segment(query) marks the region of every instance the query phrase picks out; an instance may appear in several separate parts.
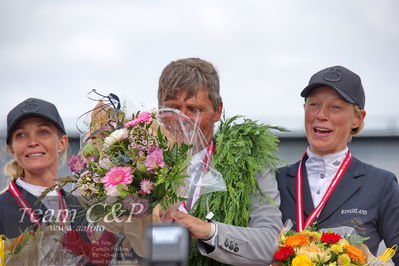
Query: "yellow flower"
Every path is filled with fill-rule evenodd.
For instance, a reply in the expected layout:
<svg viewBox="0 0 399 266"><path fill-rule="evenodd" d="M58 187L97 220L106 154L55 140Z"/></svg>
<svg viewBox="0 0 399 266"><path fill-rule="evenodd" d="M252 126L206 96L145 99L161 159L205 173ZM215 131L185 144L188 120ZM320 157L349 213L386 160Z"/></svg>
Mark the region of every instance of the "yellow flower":
<svg viewBox="0 0 399 266"><path fill-rule="evenodd" d="M305 255L309 258L315 263L319 263L319 262L323 263L327 261L331 258L330 253L330 249L325 250L313 243L309 243L311 244L305 245L295 249L297 255L298 254L303 254Z"/></svg>
<svg viewBox="0 0 399 266"><path fill-rule="evenodd" d="M349 256L347 254L343 254L339 256L337 261L339 266L342 266L340 265L344 266L349 265L351 264L351 260Z"/></svg>
<svg viewBox="0 0 399 266"><path fill-rule="evenodd" d="M305 236L308 237L308 238L310 242L314 242L321 239L321 235L323 235L319 232L304 230L299 233L300 234Z"/></svg>
<svg viewBox="0 0 399 266"><path fill-rule="evenodd" d="M337 263L335 262L331 262L333 263L329 263L328 266L337 266Z"/></svg>
<svg viewBox="0 0 399 266"><path fill-rule="evenodd" d="M292 264L294 266L313 266L314 264L306 255L302 254L300 254L293 259Z"/></svg>
<svg viewBox="0 0 399 266"><path fill-rule="evenodd" d="M340 245L334 244L331 246L331 250L335 253L337 254L343 252L343 249Z"/></svg>
<svg viewBox="0 0 399 266"><path fill-rule="evenodd" d="M283 243L285 242L286 238L285 234L282 232L280 232L280 242Z"/></svg>
<svg viewBox="0 0 399 266"><path fill-rule="evenodd" d="M322 234L319 232L311 232L310 239L312 241L316 241L321 239Z"/></svg>
<svg viewBox="0 0 399 266"><path fill-rule="evenodd" d="M306 235L304 236L309 236L311 233L311 231L305 230L302 231L297 234Z"/></svg>
<svg viewBox="0 0 399 266"><path fill-rule="evenodd" d="M341 246L347 245L350 243L345 239L343 238L337 243Z"/></svg>

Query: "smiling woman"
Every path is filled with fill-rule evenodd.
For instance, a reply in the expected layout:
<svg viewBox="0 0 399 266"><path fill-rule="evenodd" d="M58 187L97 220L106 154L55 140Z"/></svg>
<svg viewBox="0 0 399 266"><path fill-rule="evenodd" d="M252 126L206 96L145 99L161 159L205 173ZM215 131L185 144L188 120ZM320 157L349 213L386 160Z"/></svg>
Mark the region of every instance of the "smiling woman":
<svg viewBox="0 0 399 266"><path fill-rule="evenodd" d="M46 187L55 183L55 178L59 160L67 156L68 138L65 133L64 125L56 107L51 103L38 99L31 98L22 102L11 110L8 114L7 119L7 136L6 138L8 151L15 158L5 166L5 171L8 176L12 177L13 181L19 182L18 179L31 184Z"/></svg>
<svg viewBox="0 0 399 266"><path fill-rule="evenodd" d="M22 181L35 185L47 187L55 184L55 178L57 171L59 154L65 151L67 146L68 140L67 136L60 131L52 122L41 118L34 117L32 118L28 118L20 122L9 138L9 143L8 147L9 151L16 159L17 165L19 165L22 170Z"/></svg>
<svg viewBox="0 0 399 266"><path fill-rule="evenodd" d="M296 230L299 232L316 222L318 229L344 226L350 226L359 229L359 232L368 238L366 245L375 256L379 245L383 239L389 248L399 242L399 188L395 174L362 162L351 154L348 144L352 136L357 134L362 130L366 114L365 107L365 94L360 77L348 69L341 66L333 66L322 70L313 75L301 95L305 100L305 125L306 135L309 146L301 159L294 164L280 168L277 174L277 178L281 199L280 208L284 222L289 219L296 223ZM399 253L392 259L396 266L399 262Z"/></svg>
<svg viewBox="0 0 399 266"><path fill-rule="evenodd" d="M40 198L41 194L49 187L56 184L57 172L59 161L66 157L68 144L68 138L65 133L64 125L56 107L51 103L40 99L30 98L15 106L7 115L7 150L15 158L6 165L5 172L11 179L8 189L0 195L0 234L14 239L24 232L35 231L39 229L50 228L51 234L50 239L56 239L56 246L51 246L53 250L61 250L68 249L67 253L80 258L86 258L81 262L86 261L94 262L93 255L98 255L93 251L86 231L79 231L82 225L86 225L85 216L77 198L63 190L50 192L44 198ZM107 264L112 257L113 253L112 247L116 239L112 234L105 232L101 238L102 242L95 242L96 246L104 247L110 250L100 264ZM61 265L62 256L54 256L51 264ZM32 265L41 264L33 259ZM49 258L49 253L39 253ZM52 230L55 226L59 226L60 230ZM44 251L49 246L44 245ZM68 232L61 234L64 229ZM46 236L50 233L46 231Z"/></svg>

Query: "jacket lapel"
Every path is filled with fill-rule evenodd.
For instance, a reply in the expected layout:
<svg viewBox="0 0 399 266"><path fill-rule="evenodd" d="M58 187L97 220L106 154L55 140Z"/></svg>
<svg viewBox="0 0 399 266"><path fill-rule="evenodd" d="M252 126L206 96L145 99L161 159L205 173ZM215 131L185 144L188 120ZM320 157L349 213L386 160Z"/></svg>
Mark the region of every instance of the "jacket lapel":
<svg viewBox="0 0 399 266"><path fill-rule="evenodd" d="M303 167L302 172L302 182L303 204L304 209L305 217L306 220L309 215L313 211L314 207L312 198L308 181L306 167ZM291 167L288 173L289 179L287 186L289 193L295 202L296 202L296 173L299 166L299 162L296 163L296 164ZM306 164L303 161L303 166ZM295 212L296 210L296 205L294 210Z"/></svg>
<svg viewBox="0 0 399 266"><path fill-rule="evenodd" d="M361 182L356 178L363 175L364 175L364 169L361 168L358 160L352 157L352 161L344 175L341 179L336 188L331 195L322 211L317 219L320 224L327 219L327 218L333 214L361 187Z"/></svg>
<svg viewBox="0 0 399 266"><path fill-rule="evenodd" d="M43 204L38 198L22 188L22 187L15 183L16 186L20 192L22 197L23 197L28 204L30 208L34 211L38 209L42 209L44 213L47 209Z"/></svg>

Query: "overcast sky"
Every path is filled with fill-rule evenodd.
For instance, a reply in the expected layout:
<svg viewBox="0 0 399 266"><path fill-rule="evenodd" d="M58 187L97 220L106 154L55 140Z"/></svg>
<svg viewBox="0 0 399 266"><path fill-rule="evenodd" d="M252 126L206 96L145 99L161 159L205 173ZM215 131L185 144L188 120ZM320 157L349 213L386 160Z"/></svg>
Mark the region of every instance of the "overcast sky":
<svg viewBox="0 0 399 266"><path fill-rule="evenodd" d="M213 63L219 71L221 82L221 91L227 115L242 114L271 124L284 126L296 133L303 133L303 100L299 95L312 74L325 67L339 64L349 68L361 76L366 93L366 126L363 134L390 134L399 135L399 0L387 0L283 1L279 0L269 1L185 1L91 0L36 0L32 1L0 0L0 7L0 123L1 135L5 133L6 117L9 110L21 101L29 97L43 98L56 104L65 122L69 134L76 134L75 123L78 116L91 108L94 104L85 95L94 88L105 94L113 91L133 106L143 108L155 107L158 78L164 66L173 60L188 57L200 57Z"/></svg>

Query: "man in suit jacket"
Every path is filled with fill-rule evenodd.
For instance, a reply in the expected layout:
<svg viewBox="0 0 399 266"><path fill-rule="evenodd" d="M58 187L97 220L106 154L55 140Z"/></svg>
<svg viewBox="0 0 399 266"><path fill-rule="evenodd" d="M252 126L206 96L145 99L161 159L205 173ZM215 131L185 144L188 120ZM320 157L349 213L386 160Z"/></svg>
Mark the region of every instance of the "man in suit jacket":
<svg viewBox="0 0 399 266"><path fill-rule="evenodd" d="M396 177L393 173L375 167L365 163L351 156L347 143L353 135L359 133L363 126L365 97L360 77L351 71L341 66L336 66L324 69L313 75L307 87L302 91L301 96L305 97L305 128L308 141L310 146L300 161L292 165L279 169L277 176L278 186L281 196L281 209L284 221L289 219L295 222L297 232L316 221L319 228L330 228L342 226L354 226L360 234L369 237L366 243L372 253L376 254L380 241L384 240L388 248L399 243L399 189ZM394 263L399 263L398 253L393 259Z"/></svg>
<svg viewBox="0 0 399 266"><path fill-rule="evenodd" d="M174 214L174 219L188 229L193 237L199 239L198 247L202 255L223 263L238 265L261 265L270 264L273 260L273 255L277 244L276 240L280 229L282 227L280 210L267 200L261 200L253 195L252 200L252 212L249 218L248 227L242 227L221 223L217 221L205 221L180 211ZM193 121L197 121L209 147L214 146L213 135L214 123L218 121L221 115L223 103L219 93L219 81L217 73L212 64L197 58L189 58L175 61L166 66L162 73L159 81L158 98L159 106L177 109L186 115ZM277 185L273 171L268 170L263 174L258 174L257 181L260 189L272 198L279 205L279 194L277 190ZM190 261L191 266L200 262ZM238 213L234 215L244 215ZM190 204L193 206L195 202Z"/></svg>

